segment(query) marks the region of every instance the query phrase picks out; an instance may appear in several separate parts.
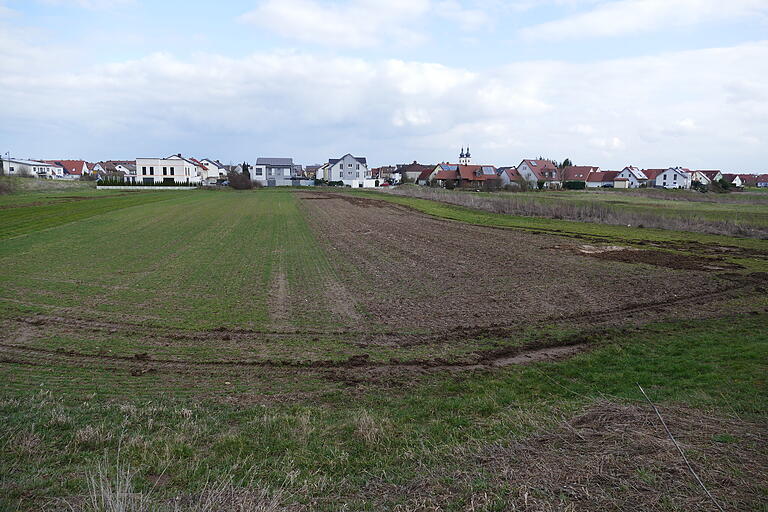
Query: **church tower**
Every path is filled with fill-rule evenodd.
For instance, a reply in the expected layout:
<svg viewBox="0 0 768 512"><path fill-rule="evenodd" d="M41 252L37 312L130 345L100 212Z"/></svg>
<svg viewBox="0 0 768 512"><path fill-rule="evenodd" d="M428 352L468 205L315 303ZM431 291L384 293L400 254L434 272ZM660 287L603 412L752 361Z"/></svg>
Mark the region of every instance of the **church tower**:
<svg viewBox="0 0 768 512"><path fill-rule="evenodd" d="M459 159L459 164L462 165L470 165L471 159L470 149L468 145L465 153L463 146L462 148Z"/></svg>

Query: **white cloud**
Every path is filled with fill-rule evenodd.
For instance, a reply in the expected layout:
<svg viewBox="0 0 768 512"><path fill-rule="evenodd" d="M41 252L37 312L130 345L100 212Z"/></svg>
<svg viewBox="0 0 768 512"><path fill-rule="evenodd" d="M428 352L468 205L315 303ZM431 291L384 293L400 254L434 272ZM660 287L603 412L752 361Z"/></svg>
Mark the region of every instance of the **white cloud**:
<svg viewBox="0 0 768 512"><path fill-rule="evenodd" d="M491 17L486 10L478 7L466 7L458 0L349 0L338 1L320 0L263 0L256 8L240 17L241 21L258 26L287 38L332 47L364 48L381 45L408 46L423 43L427 38L424 26L432 18L450 22L464 32L478 31L491 25Z"/></svg>
<svg viewBox="0 0 768 512"><path fill-rule="evenodd" d="M383 2L376 0L350 0L340 3L321 2L317 0L265 0L256 9L241 16L241 21L254 24L289 38L336 47L369 47L385 42L393 44L420 42L423 38L422 33L406 30L404 21L419 17L429 10L429 0L390 0Z"/></svg>
<svg viewBox="0 0 768 512"><path fill-rule="evenodd" d="M438 16L457 23L462 30L469 31L478 30L489 25L491 21L490 17L486 11L476 8L465 8L456 0L445 0L437 2L434 6L434 11Z"/></svg>
<svg viewBox="0 0 768 512"><path fill-rule="evenodd" d="M107 9L126 6L135 4L137 0L39 0L46 4L53 5L72 6L81 8L98 10L99 9Z"/></svg>
<svg viewBox="0 0 768 512"><path fill-rule="evenodd" d="M374 163L453 159L459 146L470 143L478 161L511 165L526 157L542 155L610 168L632 163L643 166L678 165L731 168L735 163L763 162L768 126L768 68L754 64L768 61L768 42L610 61L573 63L553 61L519 62L480 71L423 62L322 56L291 52L264 52L237 59L208 54L182 58L158 52L139 59L96 66L82 66L77 55L30 44L8 32L0 30L0 95L5 99L0 135L30 156L73 154L94 159L171 152L219 153L222 158L255 158L254 152L286 154L305 162L320 161L339 152L353 151L368 155Z"/></svg>
<svg viewBox="0 0 768 512"><path fill-rule="evenodd" d="M591 10L561 19L522 29L521 34L524 38L542 40L580 39L609 36L618 36L643 32L647 32L733 18L737 18L759 14L768 14L768 2L761 0L620 0L601 3Z"/></svg>

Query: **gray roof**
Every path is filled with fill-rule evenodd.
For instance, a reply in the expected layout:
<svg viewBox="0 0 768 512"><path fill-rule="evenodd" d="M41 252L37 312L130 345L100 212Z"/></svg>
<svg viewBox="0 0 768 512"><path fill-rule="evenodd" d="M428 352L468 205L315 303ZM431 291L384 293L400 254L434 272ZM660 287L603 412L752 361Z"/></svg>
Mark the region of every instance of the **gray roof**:
<svg viewBox="0 0 768 512"><path fill-rule="evenodd" d="M343 159L348 156L352 158L360 163L364 165L367 165L367 158L365 157L356 157L350 154L348 154L339 159L329 159L329 163L330 165L334 165Z"/></svg>
<svg viewBox="0 0 768 512"><path fill-rule="evenodd" d="M256 165L279 166L293 166L293 158L257 158Z"/></svg>

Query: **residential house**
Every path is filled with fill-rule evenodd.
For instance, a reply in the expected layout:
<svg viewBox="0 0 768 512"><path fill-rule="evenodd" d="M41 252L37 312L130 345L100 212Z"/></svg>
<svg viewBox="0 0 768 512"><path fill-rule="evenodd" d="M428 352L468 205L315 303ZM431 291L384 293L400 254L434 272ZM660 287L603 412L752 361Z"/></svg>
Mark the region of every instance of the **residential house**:
<svg viewBox="0 0 768 512"><path fill-rule="evenodd" d="M621 185L618 186L621 188L636 188L648 186L649 177L645 173L635 166L627 166L619 172L616 178Z"/></svg>
<svg viewBox="0 0 768 512"><path fill-rule="evenodd" d="M327 166L324 166L323 173L326 180L336 182L341 181L345 185L353 188L374 187L379 186L381 180L373 179L367 165L367 159L364 157L356 157L350 154L347 154L338 159L329 159Z"/></svg>
<svg viewBox="0 0 768 512"><path fill-rule="evenodd" d="M615 179L619 176L619 171L594 171L589 174L586 181L586 188L611 188L615 187Z"/></svg>
<svg viewBox="0 0 768 512"><path fill-rule="evenodd" d="M585 183L590 173L599 171L599 167L593 166L566 166L559 172L563 183L570 181L582 181Z"/></svg>
<svg viewBox="0 0 768 512"><path fill-rule="evenodd" d="M757 187L757 180L758 176L754 174L739 174L742 184L742 186L747 187Z"/></svg>
<svg viewBox="0 0 768 512"><path fill-rule="evenodd" d="M722 175L721 171L717 170L696 170L694 180L698 179L701 183L705 185L709 185L712 183L720 181L722 179Z"/></svg>
<svg viewBox="0 0 768 512"><path fill-rule="evenodd" d="M200 162L205 167L204 180L207 184L215 184L222 180L226 179L227 171L224 165L219 161L208 158L204 158Z"/></svg>
<svg viewBox="0 0 768 512"><path fill-rule="evenodd" d="M250 171L252 181L257 182L264 186L292 186L294 179L299 178L296 173L296 169L292 158L259 157Z"/></svg>
<svg viewBox="0 0 768 512"><path fill-rule="evenodd" d="M416 178L416 184L419 185L426 186L431 184L430 178L433 172L434 168L427 168Z"/></svg>
<svg viewBox="0 0 768 512"><path fill-rule="evenodd" d="M120 179L128 183L136 183L136 168L135 161L101 161L94 165L94 172L101 177L113 179Z"/></svg>
<svg viewBox="0 0 768 512"><path fill-rule="evenodd" d="M233 165L229 164L231 165L226 165L222 166L224 167L225 176L232 172L239 174L243 173L243 168L242 164Z"/></svg>
<svg viewBox="0 0 768 512"><path fill-rule="evenodd" d="M666 171L668 169L643 169L642 172L648 179L647 184L648 187L655 187L656 179L658 175Z"/></svg>
<svg viewBox="0 0 768 512"><path fill-rule="evenodd" d="M727 173L722 175L722 179L727 183L734 186L738 187L742 187L743 185L741 178L738 174Z"/></svg>
<svg viewBox="0 0 768 512"><path fill-rule="evenodd" d="M497 168L497 174L500 180L499 185L503 187L510 185L515 185L519 186L519 184L522 179L515 166L509 166L507 167L501 167Z"/></svg>
<svg viewBox="0 0 768 512"><path fill-rule="evenodd" d="M459 180L458 165L442 163L436 165L431 174L429 175L428 180L433 182L437 185L446 188L453 188L459 185Z"/></svg>
<svg viewBox="0 0 768 512"><path fill-rule="evenodd" d="M459 186L463 188L480 189L496 189L500 187L502 182L501 178L497 175L497 170L494 166L488 165L459 165L458 170L460 181Z"/></svg>
<svg viewBox="0 0 768 512"><path fill-rule="evenodd" d="M88 166L86 162L82 160L45 160L46 163L54 165L63 168L63 178L68 179L78 179L89 172Z"/></svg>
<svg viewBox="0 0 768 512"><path fill-rule="evenodd" d="M757 177L756 184L757 188L768 188L768 174L762 174Z"/></svg>
<svg viewBox="0 0 768 512"><path fill-rule="evenodd" d="M425 178L427 182L431 181L440 186L451 188L457 187L471 189L494 189L502 186L503 180L498 174L497 170L494 166L486 165L473 165L451 164L442 163L435 166L431 173Z"/></svg>
<svg viewBox="0 0 768 512"><path fill-rule="evenodd" d="M430 173L434 170L434 166L419 164L416 160L412 163L408 164L402 164L397 166L396 173L400 173L400 181L404 183L416 183L426 170Z"/></svg>
<svg viewBox="0 0 768 512"><path fill-rule="evenodd" d="M41 161L9 158L3 160L4 170L10 176L22 176L46 179L63 178L63 168L55 164Z"/></svg>
<svg viewBox="0 0 768 512"><path fill-rule="evenodd" d="M658 174L655 179L655 185L657 188L676 189L689 189L691 185L691 171L688 169L680 167L672 167L674 168L669 168Z"/></svg>
<svg viewBox="0 0 768 512"><path fill-rule="evenodd" d="M306 178L311 179L317 179L317 171L323 166L320 164L313 164L315 165L310 165L306 166L305 170L305 174Z"/></svg>
<svg viewBox="0 0 768 512"><path fill-rule="evenodd" d="M561 186L560 175L558 168L552 161L539 159L540 160L533 160L525 159L517 167L517 173L532 186L535 187L540 183L543 188L558 188Z"/></svg>
<svg viewBox="0 0 768 512"><path fill-rule="evenodd" d="M177 154L164 158L136 158L136 181L146 184L161 183L174 183L183 184L187 183L198 184L202 182L205 170L200 163L193 159L185 158L181 154Z"/></svg>

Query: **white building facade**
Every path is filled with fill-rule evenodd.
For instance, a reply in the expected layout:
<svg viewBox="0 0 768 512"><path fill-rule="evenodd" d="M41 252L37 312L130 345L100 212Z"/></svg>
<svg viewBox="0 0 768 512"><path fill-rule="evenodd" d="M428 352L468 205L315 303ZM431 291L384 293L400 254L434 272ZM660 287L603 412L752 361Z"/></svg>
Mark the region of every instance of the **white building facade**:
<svg viewBox="0 0 768 512"><path fill-rule="evenodd" d="M347 154L339 159L329 159L327 166L323 171L329 175L323 179L336 182L341 181L345 185L353 188L374 187L379 186L379 180L372 179L366 157L356 157L350 154Z"/></svg>
<svg viewBox="0 0 768 512"><path fill-rule="evenodd" d="M224 165L217 160L213 160L207 158L200 161L205 167L205 169L203 178L207 184L216 184L220 180L226 179L227 171Z"/></svg>
<svg viewBox="0 0 768 512"><path fill-rule="evenodd" d="M136 158L136 182L146 184L172 183L183 184L202 184L204 169L200 166L178 154L165 158Z"/></svg>
<svg viewBox="0 0 768 512"><path fill-rule="evenodd" d="M647 185L648 178L639 168L632 166L627 166L617 175L616 179L626 179L627 184L626 188L638 188L642 185Z"/></svg>
<svg viewBox="0 0 768 512"><path fill-rule="evenodd" d="M46 179L64 178L64 169L57 165L39 161L18 159L3 159L4 172L10 176L22 176Z"/></svg>
<svg viewBox="0 0 768 512"><path fill-rule="evenodd" d="M689 189L691 185L691 176L687 170L679 167L670 168L658 174L655 181L655 186L659 188L676 189Z"/></svg>

